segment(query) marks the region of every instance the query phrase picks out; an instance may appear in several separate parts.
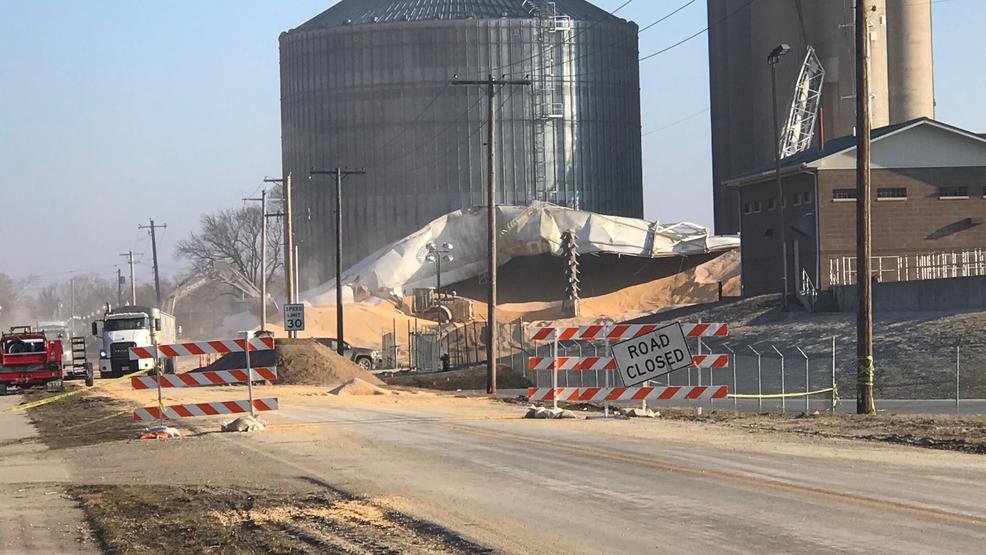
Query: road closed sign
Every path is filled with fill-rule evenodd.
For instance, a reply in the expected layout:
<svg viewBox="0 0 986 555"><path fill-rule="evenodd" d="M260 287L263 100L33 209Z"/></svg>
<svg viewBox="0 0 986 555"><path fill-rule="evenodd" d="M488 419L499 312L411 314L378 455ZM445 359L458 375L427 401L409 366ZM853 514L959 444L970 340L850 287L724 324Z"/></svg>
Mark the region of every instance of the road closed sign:
<svg viewBox="0 0 986 555"><path fill-rule="evenodd" d="M285 331L303 331L305 328L305 308L304 304L285 304L283 307L283 313L284 327Z"/></svg>
<svg viewBox="0 0 986 555"><path fill-rule="evenodd" d="M688 368L693 362L681 325L676 323L613 346L612 351L625 387L635 386L677 370Z"/></svg>

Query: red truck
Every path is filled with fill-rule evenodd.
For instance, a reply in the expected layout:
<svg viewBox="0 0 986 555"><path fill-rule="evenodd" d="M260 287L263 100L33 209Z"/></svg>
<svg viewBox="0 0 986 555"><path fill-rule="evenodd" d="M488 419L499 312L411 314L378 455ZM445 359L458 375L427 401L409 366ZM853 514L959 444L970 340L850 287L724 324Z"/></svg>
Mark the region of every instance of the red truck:
<svg viewBox="0 0 986 555"><path fill-rule="evenodd" d="M57 339L48 339L42 331L34 331L30 326L11 327L9 332L5 332L0 335L0 395L5 394L10 386L24 388L42 385L63 379L62 357L63 351L61 341Z"/></svg>

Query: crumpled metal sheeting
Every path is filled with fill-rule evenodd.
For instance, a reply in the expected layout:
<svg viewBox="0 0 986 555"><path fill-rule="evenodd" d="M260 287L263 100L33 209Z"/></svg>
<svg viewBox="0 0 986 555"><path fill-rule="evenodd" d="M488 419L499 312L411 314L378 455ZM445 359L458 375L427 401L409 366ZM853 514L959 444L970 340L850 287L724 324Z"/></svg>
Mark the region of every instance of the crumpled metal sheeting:
<svg viewBox="0 0 986 555"><path fill-rule="evenodd" d="M739 237L715 237L705 227L690 223L661 224L639 219L603 215L542 203L527 206L498 206L498 261L501 266L516 257L548 254L561 255L561 232L574 229L580 254L606 253L649 258L694 255L739 248ZM348 301L376 297L382 299L399 299L415 288L435 286L435 266L425 261L428 243L452 243L455 261L442 265L442 282L451 284L482 275L487 271L487 218L485 206L459 210L436 219L417 232L378 251L358 263L343 274L344 298ZM335 280L302 294L302 300L314 306L333 304L335 300Z"/></svg>

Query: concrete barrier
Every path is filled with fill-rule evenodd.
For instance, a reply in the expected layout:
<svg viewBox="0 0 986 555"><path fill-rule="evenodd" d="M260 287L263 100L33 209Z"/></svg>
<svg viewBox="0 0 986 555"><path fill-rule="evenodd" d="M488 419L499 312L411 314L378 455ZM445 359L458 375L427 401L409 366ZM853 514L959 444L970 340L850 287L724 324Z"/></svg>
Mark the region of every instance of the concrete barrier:
<svg viewBox="0 0 986 555"><path fill-rule="evenodd" d="M986 309L986 276L879 283L874 284L873 303L874 311L920 311ZM856 285L832 287L840 312L855 312L857 304Z"/></svg>

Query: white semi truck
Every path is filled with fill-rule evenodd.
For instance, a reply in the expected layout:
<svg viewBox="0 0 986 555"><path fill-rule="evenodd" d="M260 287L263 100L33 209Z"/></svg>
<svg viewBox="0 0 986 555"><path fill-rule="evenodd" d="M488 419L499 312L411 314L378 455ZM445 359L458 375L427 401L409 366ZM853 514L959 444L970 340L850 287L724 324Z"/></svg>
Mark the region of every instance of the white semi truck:
<svg viewBox="0 0 986 555"><path fill-rule="evenodd" d="M155 308L136 306L123 306L106 311L102 321L92 322L92 335L100 336L100 322L102 343L99 360L100 378L118 377L124 374L153 369L155 365L155 359L131 360L129 348L134 347L149 347L155 344L168 344L175 343L177 339L178 329L174 316ZM164 359L164 373L174 373L174 359Z"/></svg>

